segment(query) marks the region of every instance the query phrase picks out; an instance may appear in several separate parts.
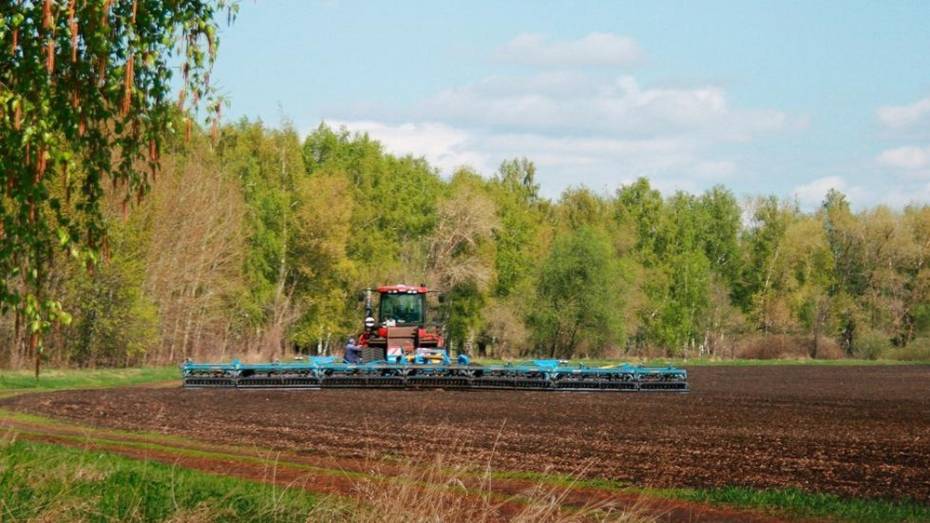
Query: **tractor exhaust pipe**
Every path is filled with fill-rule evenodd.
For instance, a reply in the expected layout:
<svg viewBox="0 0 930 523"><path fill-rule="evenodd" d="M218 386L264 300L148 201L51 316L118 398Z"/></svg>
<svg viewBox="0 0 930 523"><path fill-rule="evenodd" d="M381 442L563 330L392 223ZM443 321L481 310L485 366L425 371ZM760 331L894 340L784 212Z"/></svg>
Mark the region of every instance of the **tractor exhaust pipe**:
<svg viewBox="0 0 930 523"><path fill-rule="evenodd" d="M365 290L365 307L364 326L367 331L371 331L375 325L375 321L373 317L372 290L370 287Z"/></svg>

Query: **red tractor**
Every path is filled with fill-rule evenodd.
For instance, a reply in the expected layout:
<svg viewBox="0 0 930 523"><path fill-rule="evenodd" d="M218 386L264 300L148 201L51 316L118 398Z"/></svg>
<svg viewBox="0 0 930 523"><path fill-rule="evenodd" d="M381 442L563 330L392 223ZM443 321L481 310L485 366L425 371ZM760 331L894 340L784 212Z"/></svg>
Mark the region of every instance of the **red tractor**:
<svg viewBox="0 0 930 523"><path fill-rule="evenodd" d="M428 309L427 296L432 292L424 286L409 286L400 284L380 287L375 290L379 296L377 307L377 318L374 314L371 288L365 292L365 330L359 337L358 344L362 362L380 361L397 362L405 361L430 363L449 362L449 357L439 325L427 325Z"/></svg>

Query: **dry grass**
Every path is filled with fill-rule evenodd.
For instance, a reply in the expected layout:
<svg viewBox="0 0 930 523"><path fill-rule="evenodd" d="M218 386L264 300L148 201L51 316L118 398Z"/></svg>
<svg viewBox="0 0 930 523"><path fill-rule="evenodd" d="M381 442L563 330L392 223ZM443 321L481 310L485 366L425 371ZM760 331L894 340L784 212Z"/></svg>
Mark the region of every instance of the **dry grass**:
<svg viewBox="0 0 930 523"><path fill-rule="evenodd" d="M805 359L812 358L815 352L814 341L813 337L779 334L764 336L753 336L740 341L737 345L735 352L736 359L758 359L762 360L777 359ZM829 338L821 336L817 341L816 352L816 359L836 360L844 357L842 349L837 342Z"/></svg>
<svg viewBox="0 0 930 523"><path fill-rule="evenodd" d="M15 432L0 433L0 520L67 521L98 520L196 522L219 521L254 521L368 523L424 523L458 521L485 523L501 521L528 522L643 522L656 520L635 503L584 502L572 479L545 481L496 479L489 462L483 468L455 462L455 447L431 460L392 460L372 452L367 474L357 475L349 496L319 498L294 485L284 487L261 484L106 454L50 445L17 441ZM507 495L500 487L508 481Z"/></svg>
<svg viewBox="0 0 930 523"><path fill-rule="evenodd" d="M371 478L360 479L354 484L356 501L349 504L322 503L310 518L315 521L324 521L362 523L424 523L458 521L485 523L501 521L567 523L598 522L634 523L656 521L638 504L622 506L614 503L600 502L577 503L577 499L569 500L570 495L575 493L572 482L561 482L555 485L538 482L523 489L517 494L502 494L497 488L490 467L478 468L458 463L440 454L427 465L406 461L388 466L382 461L374 461Z"/></svg>

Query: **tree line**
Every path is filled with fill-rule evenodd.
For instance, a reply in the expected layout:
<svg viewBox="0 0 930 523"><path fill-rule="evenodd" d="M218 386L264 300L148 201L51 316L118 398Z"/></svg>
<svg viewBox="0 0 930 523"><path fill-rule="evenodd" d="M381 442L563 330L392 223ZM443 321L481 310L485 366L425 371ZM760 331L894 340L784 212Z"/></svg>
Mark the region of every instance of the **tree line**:
<svg viewBox="0 0 930 523"><path fill-rule="evenodd" d="M803 212L796 202L771 196L740 199L719 185L700 194L680 192L664 196L643 178L603 195L581 186L568 189L556 200L541 197L533 162L524 158L504 161L495 173L479 173L465 166L445 178L423 158L391 155L371 137L321 125L303 139L290 125L272 127L246 120L216 128L212 137L195 127L188 139L174 138L162 146L161 168L147 198L127 206L124 191L117 186L102 193L102 226L107 232L101 263L90 265L80 257L56 257L41 283L44 295L57 297L72 321L55 323L44 337L44 357L54 364L84 366L176 363L181 360L241 357L288 358L297 352L331 352L362 327L358 290L383 283L424 283L446 293L443 309L450 348L484 356L614 357L633 356L716 357L927 357L930 353L930 205L915 205L896 210L881 206L854 212L843 194L832 190L817 211ZM17 312L0 317L0 365L23 366L31 356L28 335Z"/></svg>

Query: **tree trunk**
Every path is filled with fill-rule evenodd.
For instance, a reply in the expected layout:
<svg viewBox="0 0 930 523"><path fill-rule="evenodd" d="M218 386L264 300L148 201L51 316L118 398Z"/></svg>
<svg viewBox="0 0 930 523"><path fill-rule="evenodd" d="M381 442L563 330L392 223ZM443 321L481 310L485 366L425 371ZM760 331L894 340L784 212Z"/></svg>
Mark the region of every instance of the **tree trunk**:
<svg viewBox="0 0 930 523"><path fill-rule="evenodd" d="M34 332L30 335L30 350L34 353L35 359L35 378L38 382L40 373L41 358L40 353L38 347L38 333Z"/></svg>

